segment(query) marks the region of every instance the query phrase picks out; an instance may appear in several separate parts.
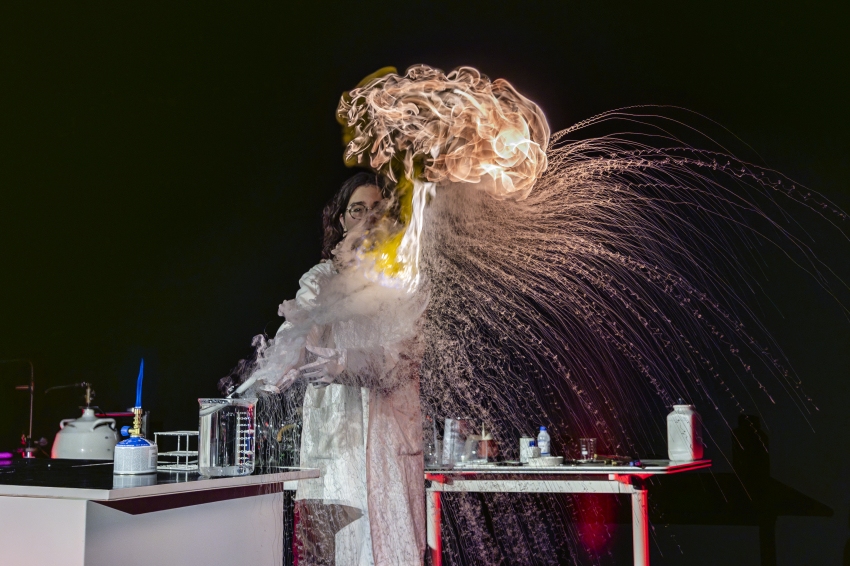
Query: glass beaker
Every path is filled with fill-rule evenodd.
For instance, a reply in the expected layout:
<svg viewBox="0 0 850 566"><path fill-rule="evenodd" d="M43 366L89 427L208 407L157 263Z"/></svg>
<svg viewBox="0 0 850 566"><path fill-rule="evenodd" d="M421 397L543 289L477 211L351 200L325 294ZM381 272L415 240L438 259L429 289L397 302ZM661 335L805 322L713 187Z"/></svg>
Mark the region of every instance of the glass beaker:
<svg viewBox="0 0 850 566"><path fill-rule="evenodd" d="M199 440L199 448L198 461L200 474L209 477L250 475L254 470L255 458L255 410L256 398L239 399L202 398L198 400L200 405Z"/></svg>
<svg viewBox="0 0 850 566"><path fill-rule="evenodd" d="M580 444L581 460L587 462L591 462L595 460L597 456L596 451L596 438L579 438Z"/></svg>
<svg viewBox="0 0 850 566"><path fill-rule="evenodd" d="M445 418L441 465L449 468L459 465L475 465L487 463L488 457L495 458L496 454L496 447L491 435L486 433L485 428L474 426L471 419L461 419Z"/></svg>

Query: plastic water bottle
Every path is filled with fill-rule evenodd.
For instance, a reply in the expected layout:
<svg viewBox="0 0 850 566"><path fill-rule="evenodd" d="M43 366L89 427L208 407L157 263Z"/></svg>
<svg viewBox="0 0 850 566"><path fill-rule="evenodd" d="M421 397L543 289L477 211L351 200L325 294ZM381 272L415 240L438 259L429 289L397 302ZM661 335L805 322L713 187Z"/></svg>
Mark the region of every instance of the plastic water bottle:
<svg viewBox="0 0 850 566"><path fill-rule="evenodd" d="M540 431L537 437L537 444L540 450L541 457L546 456L550 456L550 437L545 426L541 426Z"/></svg>

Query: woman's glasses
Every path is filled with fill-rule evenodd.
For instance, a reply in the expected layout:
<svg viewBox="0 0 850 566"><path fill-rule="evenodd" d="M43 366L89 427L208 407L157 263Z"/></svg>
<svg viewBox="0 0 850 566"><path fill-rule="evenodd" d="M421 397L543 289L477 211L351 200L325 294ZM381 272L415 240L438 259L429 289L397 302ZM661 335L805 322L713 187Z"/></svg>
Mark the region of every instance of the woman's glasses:
<svg viewBox="0 0 850 566"><path fill-rule="evenodd" d="M355 220L360 220L365 216L367 212L374 210L382 204L382 201L379 201L370 208L361 203L357 203L349 206L345 211Z"/></svg>

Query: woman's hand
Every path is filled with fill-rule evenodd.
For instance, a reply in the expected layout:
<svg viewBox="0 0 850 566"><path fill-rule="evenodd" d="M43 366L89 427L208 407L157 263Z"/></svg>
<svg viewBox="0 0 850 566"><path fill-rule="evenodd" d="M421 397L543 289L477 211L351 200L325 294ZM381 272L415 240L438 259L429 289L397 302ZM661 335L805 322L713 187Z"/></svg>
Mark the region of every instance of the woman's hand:
<svg viewBox="0 0 850 566"><path fill-rule="evenodd" d="M316 385L326 385L334 382L337 376L341 374L345 368L346 353L346 349L334 349L311 346L306 346L307 351L311 352L317 356L317 360L311 363L301 366L299 369L300 374L310 382Z"/></svg>
<svg viewBox="0 0 850 566"><path fill-rule="evenodd" d="M284 375L277 383L276 386L279 392L283 392L287 390L300 378L300 371L296 369L292 369L287 372Z"/></svg>

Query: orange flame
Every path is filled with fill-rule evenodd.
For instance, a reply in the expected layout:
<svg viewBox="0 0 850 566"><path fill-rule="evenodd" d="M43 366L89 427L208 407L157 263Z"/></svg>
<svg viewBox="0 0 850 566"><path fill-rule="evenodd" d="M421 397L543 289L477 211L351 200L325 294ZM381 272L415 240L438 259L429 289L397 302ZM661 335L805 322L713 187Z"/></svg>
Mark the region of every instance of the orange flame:
<svg viewBox="0 0 850 566"><path fill-rule="evenodd" d="M421 165L423 180L439 185L445 182L460 182L478 184L497 198L525 198L547 165L545 150L549 135L549 128L544 115L538 106L521 95L505 80L491 81L474 68L461 67L447 74L426 65L410 67L403 77L389 69L383 69L364 80L365 84L343 95L337 110L338 121L345 127L346 163L366 165L397 180L403 176L415 180L414 164Z"/></svg>

